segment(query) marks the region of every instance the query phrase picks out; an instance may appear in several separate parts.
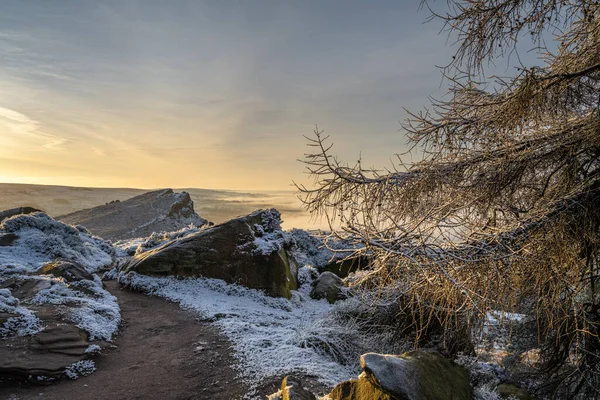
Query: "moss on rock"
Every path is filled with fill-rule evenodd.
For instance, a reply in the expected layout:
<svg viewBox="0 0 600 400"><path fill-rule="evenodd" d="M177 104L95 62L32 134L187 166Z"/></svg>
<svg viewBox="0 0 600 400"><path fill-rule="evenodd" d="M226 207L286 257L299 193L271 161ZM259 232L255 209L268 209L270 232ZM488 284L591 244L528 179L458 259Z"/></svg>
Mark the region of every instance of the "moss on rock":
<svg viewBox="0 0 600 400"><path fill-rule="evenodd" d="M396 400L391 395L384 392L365 377L363 373L358 379L355 379L343 382L337 385L330 394L329 396L331 400Z"/></svg>
<svg viewBox="0 0 600 400"><path fill-rule="evenodd" d="M416 350L397 356L368 353L361 356L361 364L363 372L358 379L344 382L336 386L330 395L331 400L389 400L472 400L472 389L469 382L469 374L466 369L456 364L437 353Z"/></svg>

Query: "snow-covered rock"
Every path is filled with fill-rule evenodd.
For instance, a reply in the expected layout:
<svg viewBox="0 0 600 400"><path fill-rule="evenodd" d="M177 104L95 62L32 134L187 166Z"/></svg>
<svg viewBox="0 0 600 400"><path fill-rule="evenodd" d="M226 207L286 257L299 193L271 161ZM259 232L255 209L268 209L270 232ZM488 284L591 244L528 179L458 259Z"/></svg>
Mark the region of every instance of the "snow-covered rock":
<svg viewBox="0 0 600 400"><path fill-rule="evenodd" d="M100 238L94 236L82 227L74 227L57 221L42 212L38 212L27 215L17 215L3 221L0 225L0 235L13 235L17 237L9 246L0 246L0 275L12 273L33 273L45 264L60 259L72 261L81 265L89 272L94 272L99 269L110 266L113 261L113 250L109 243Z"/></svg>
<svg viewBox="0 0 600 400"><path fill-rule="evenodd" d="M61 376L69 365L86 359L93 354L87 351L94 341L110 341L120 325L120 311L116 298L103 289L100 280L79 280L67 284L63 278L57 278L50 275L12 275L0 283L0 340L0 378L4 375L28 377L32 376L57 377ZM14 315L3 322L1 316L4 312Z"/></svg>
<svg viewBox="0 0 600 400"><path fill-rule="evenodd" d="M6 375L27 377L58 377L66 373L70 365L89 365L87 358L93 353L85 352L96 341L110 341L117 330L121 320L117 299L104 289L100 280L93 272L112 265L114 252L109 243L92 235L82 227L73 227L57 221L41 212L30 214L13 215L0 223L0 237L12 237L10 243L6 242L0 248L0 377Z"/></svg>
<svg viewBox="0 0 600 400"><path fill-rule="evenodd" d="M328 271L334 273L344 279L348 274L368 265L369 260L363 256L356 258L351 257L357 249L363 247L361 243L356 243L350 240L345 240L329 235L325 235L318 232L310 231L299 229L292 229L286 233L290 248L290 252L298 264L301 266L309 265L321 272Z"/></svg>
<svg viewBox="0 0 600 400"><path fill-rule="evenodd" d="M203 277L221 279L229 283L236 283L251 288L262 290L269 295L290 298L292 290L297 289L297 266L288 254L286 247L286 237L280 226L280 214L276 209L257 211L247 216L240 217L170 242L160 247L134 256L126 267L124 272L135 272L147 275L161 276L168 275L183 277Z"/></svg>
<svg viewBox="0 0 600 400"><path fill-rule="evenodd" d="M154 232L175 231L191 225L198 227L206 225L207 221L196 213L190 195L186 192L175 193L172 189L166 189L145 193L124 201L117 201L96 207L75 212L57 217L57 219L72 225L83 225L96 235L112 240L123 240L135 238L147 237Z"/></svg>

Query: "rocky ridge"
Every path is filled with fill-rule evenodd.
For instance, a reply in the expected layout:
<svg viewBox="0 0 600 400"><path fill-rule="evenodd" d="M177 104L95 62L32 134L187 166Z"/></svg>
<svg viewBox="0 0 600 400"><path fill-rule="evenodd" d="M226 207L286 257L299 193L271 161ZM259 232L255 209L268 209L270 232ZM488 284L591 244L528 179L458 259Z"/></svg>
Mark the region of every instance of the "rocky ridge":
<svg viewBox="0 0 600 400"><path fill-rule="evenodd" d="M56 219L71 225L81 225L96 235L112 241L150 236L153 232L175 231L191 225L198 227L205 226L209 222L194 211L194 205L189 194L185 192L176 193L171 189L164 189L145 193L124 201L115 201L99 206L59 216Z"/></svg>

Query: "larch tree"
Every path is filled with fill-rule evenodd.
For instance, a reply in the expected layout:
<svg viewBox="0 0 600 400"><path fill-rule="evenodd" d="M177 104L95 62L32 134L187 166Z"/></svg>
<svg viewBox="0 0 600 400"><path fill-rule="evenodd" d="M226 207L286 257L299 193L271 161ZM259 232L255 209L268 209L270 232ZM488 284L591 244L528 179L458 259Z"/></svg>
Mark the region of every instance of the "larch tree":
<svg viewBox="0 0 600 400"><path fill-rule="evenodd" d="M355 253L373 258L370 275L378 278L379 285L397 288L399 299L412 299L416 324L423 329L435 319L449 330L456 329L458 319L471 327L482 321L489 310L524 311L536 317L544 373L557 395L600 397L600 64L600 3L588 0L449 0L447 14L433 14L432 19L441 19L458 45L454 58L444 72L450 83L450 96L419 113L413 113L403 126L413 149L423 155L420 161L405 165L400 156L397 165L383 171L344 163L333 156L328 136L317 129L308 142L312 149L304 161L315 182L312 186L299 185L300 196L309 211L339 223L338 235L345 234L367 245ZM543 66L530 67L520 64L511 78L485 77L488 63L513 53L527 40L537 46Z"/></svg>

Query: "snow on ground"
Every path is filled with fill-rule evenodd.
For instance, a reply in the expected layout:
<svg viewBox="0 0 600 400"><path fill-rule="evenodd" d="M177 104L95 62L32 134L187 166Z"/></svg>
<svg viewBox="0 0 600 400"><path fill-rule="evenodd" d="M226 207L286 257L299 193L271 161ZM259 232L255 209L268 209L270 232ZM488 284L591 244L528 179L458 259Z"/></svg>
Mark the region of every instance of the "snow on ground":
<svg viewBox="0 0 600 400"><path fill-rule="evenodd" d="M293 373L317 376L323 384L332 385L355 376L359 370L359 365L343 365L334 360L352 343L344 343L346 337L342 329L338 329L326 316L333 306L323 300L318 301L310 299L304 293L294 292L291 300L268 297L259 291L236 285L229 285L220 280L199 278L181 279L170 277L149 277L132 272L119 277L120 282L134 289L179 303L182 308L194 310L204 319L213 321L230 340L236 357L239 361L240 376L251 385L259 383L262 379Z"/></svg>
<svg viewBox="0 0 600 400"><path fill-rule="evenodd" d="M59 259L65 259L79 263L91 273L101 268L111 265L113 250L109 243L100 238L94 236L82 227L75 227L56 221L44 213L39 212L33 214L16 216L5 220L0 225L0 234L16 234L18 238L13 245L0 247L0 274L13 273L27 273L34 272L45 263Z"/></svg>
<svg viewBox="0 0 600 400"><path fill-rule="evenodd" d="M511 329L515 326L527 320L527 316L524 314L513 313L505 311L499 311L492 310L487 313L482 329L479 333L474 335L474 346L480 351L484 351L490 355L492 351L503 355L507 351L511 341Z"/></svg>
<svg viewBox="0 0 600 400"><path fill-rule="evenodd" d="M146 237L123 240L118 241L113 244L117 256L120 257L133 256L158 247L170 241L188 236L201 230L201 229L192 224L177 231L169 232L153 232L150 236Z"/></svg>
<svg viewBox="0 0 600 400"><path fill-rule="evenodd" d="M93 360L82 360L74 363L67 367L65 371L65 375L70 379L75 380L80 377L84 377L89 375L96 371L96 366Z"/></svg>
<svg viewBox="0 0 600 400"><path fill-rule="evenodd" d="M525 314L506 312L508 311L491 311L487 313L486 325L498 325L504 323L516 322L520 322L527 318Z"/></svg>

